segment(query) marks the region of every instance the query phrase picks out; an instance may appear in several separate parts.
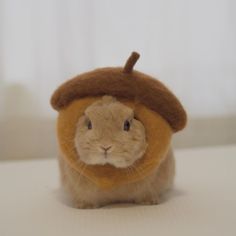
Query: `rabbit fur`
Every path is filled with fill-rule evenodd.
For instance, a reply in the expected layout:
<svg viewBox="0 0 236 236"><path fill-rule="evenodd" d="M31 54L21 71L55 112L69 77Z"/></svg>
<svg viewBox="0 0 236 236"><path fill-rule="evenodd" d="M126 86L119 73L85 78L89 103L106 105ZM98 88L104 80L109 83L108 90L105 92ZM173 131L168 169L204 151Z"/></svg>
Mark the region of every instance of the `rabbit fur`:
<svg viewBox="0 0 236 236"><path fill-rule="evenodd" d="M111 96L103 96L101 100L96 101L85 110L84 115L80 117L77 123L74 144L81 161L88 165L111 165L117 168L126 168L131 172L137 171L132 165L143 156L148 145L143 124L136 118L133 110L129 107L121 103ZM172 186L175 172L175 166L173 154L170 148L168 153L159 166L146 177L139 181L132 183L126 184L107 190L99 188L82 174L77 172L68 165L63 159L63 152L59 156L59 162L61 173L62 184L66 191L72 199L75 206L79 208L97 208L112 203L119 203L158 204L161 199L161 195ZM127 120L129 124L127 129Z"/></svg>

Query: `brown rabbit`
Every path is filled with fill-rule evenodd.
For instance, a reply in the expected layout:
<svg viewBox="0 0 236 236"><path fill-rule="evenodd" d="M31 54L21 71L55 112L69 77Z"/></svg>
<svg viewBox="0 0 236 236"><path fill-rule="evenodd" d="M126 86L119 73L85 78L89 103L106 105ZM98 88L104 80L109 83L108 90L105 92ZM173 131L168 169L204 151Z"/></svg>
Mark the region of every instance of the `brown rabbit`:
<svg viewBox="0 0 236 236"><path fill-rule="evenodd" d="M103 96L101 100L95 102L86 109L84 115L79 118L76 129L74 144L81 161L86 165L102 165L109 164L117 168L125 168L132 172L137 171L132 165L143 156L148 145L146 140L145 129L142 123L134 117L134 112L131 108L116 100L116 98L111 96ZM107 190L99 188L80 173L77 172L68 165L62 160L62 156L59 157L60 162L61 174L63 185L72 198L77 208L95 208L112 203L122 202L144 204L157 204L160 200L160 195L166 191L172 184L174 176L174 158L170 149L163 162L148 176L137 182L126 184Z"/></svg>

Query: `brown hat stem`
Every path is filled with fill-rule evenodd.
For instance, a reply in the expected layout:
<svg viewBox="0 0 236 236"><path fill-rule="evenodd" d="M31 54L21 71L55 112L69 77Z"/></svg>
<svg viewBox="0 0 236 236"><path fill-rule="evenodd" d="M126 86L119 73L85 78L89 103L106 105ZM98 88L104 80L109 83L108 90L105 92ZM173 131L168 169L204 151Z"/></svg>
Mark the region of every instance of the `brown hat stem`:
<svg viewBox="0 0 236 236"><path fill-rule="evenodd" d="M139 58L141 56L136 52L132 52L131 56L129 57L124 67L123 72L126 73L131 73L135 64Z"/></svg>

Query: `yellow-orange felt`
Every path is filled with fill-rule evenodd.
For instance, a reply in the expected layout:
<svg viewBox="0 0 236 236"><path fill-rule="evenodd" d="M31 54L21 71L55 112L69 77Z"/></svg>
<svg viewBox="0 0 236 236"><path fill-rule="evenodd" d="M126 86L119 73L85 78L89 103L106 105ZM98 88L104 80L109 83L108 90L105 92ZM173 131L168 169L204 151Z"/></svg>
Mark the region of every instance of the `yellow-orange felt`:
<svg viewBox="0 0 236 236"><path fill-rule="evenodd" d="M87 165L85 169L85 163L81 161L75 147L75 140L76 125L80 116L82 116L86 108L94 102L102 98L100 97L87 97L77 100L76 100L63 109L59 111L59 114L57 124L57 130L59 145L61 151L63 155L63 159L68 165L91 181L99 187L105 189L109 189L123 184L132 183L142 179L152 173L160 164L163 159L164 159L169 148L171 137L173 132L170 126L160 115L141 104L136 104L130 101L119 99L120 102L134 109L135 115L143 124L145 128L148 146L143 157L136 161L133 166L136 171L131 172L125 168L117 168L111 165Z"/></svg>

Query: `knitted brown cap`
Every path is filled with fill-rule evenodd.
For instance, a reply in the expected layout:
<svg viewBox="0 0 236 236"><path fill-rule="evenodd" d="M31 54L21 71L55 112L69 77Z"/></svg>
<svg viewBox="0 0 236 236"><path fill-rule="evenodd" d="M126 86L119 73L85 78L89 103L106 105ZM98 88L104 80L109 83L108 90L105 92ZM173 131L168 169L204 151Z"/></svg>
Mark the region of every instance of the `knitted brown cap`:
<svg viewBox="0 0 236 236"><path fill-rule="evenodd" d="M72 79L62 84L53 94L51 100L51 104L53 108L59 111L69 105L74 100L89 96L96 96L109 95L130 100L135 100L136 103L139 102L146 106L150 109L160 114L171 126L174 132L176 132L184 128L186 124L186 114L181 104L174 94L159 81L143 73L133 70L133 66L134 66L139 57L139 53L133 52L125 64L124 68L118 67L111 67L98 69L79 75Z"/></svg>

